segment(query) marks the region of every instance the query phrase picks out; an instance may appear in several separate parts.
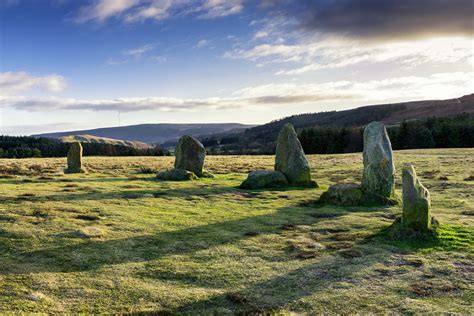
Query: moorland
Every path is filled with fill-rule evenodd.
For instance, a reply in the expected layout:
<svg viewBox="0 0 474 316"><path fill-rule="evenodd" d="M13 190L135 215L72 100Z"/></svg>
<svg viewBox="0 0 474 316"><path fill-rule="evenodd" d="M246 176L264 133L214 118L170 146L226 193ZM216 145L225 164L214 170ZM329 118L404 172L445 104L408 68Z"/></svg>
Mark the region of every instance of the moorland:
<svg viewBox="0 0 474 316"><path fill-rule="evenodd" d="M386 231L401 213L400 206L380 207L339 207L314 203L327 187L335 183L361 181L362 154L309 155L313 179L319 183L320 188L288 188L276 190L242 190L237 187L251 170L273 168L274 156L208 156L205 168L214 174L215 178L184 182L160 182L155 179L156 171L172 167L174 157L84 157L85 174L64 175L65 158L0 159L0 312L95 313L113 313L136 312L210 314L274 312L321 313L472 313L474 295L474 149L426 149L395 151L397 194L401 194L401 165L406 162L413 163L423 183L431 192L432 214L440 223L437 238L422 240L394 240Z"/></svg>

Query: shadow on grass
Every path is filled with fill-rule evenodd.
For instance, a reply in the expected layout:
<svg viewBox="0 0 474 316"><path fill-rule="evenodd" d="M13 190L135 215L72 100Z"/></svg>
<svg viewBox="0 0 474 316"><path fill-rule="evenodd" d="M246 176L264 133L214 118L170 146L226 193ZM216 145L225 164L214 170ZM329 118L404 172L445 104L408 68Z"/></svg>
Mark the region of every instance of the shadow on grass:
<svg viewBox="0 0 474 316"><path fill-rule="evenodd" d="M132 174L128 177L115 177L93 178L88 178L87 175L82 175L81 178L76 178L65 176L61 177L57 177L51 176L51 179L43 179L40 177L28 177L15 179L1 180L0 181L1 184L10 184L17 185L24 184L47 183L116 183L123 182L146 181L156 181L155 177L149 177L133 175Z"/></svg>
<svg viewBox="0 0 474 316"><path fill-rule="evenodd" d="M296 191L313 189L315 188L292 187L274 188L263 190L244 190L237 187L219 185L208 182L199 182L199 180L195 182L199 185L191 188L181 188L171 189L164 187L158 187L154 189L141 190L131 189L112 192L100 192L100 188L89 188L83 193L68 193L48 195L24 195L16 197L5 197L1 198L1 202L6 203L16 203L21 201L32 202L65 201L107 200L134 199L146 197L152 195L156 198L186 198L192 195L196 196L207 197L218 196L224 194L237 194L243 197L256 197L262 193L269 192L281 192ZM142 179L137 179L141 181L154 181L154 179ZM65 189L68 189L66 185L77 181L65 182ZM177 183L175 182L159 182L163 184ZM131 184L137 182L125 179ZM124 180L118 179L112 182L119 182ZM80 187L73 190L85 190Z"/></svg>
<svg viewBox="0 0 474 316"><path fill-rule="evenodd" d="M473 248L473 238L472 231L467 228L447 225L439 227L436 238L394 240L390 236L391 225L362 239L344 252L345 254L356 253L362 254L362 256L353 258L345 256L341 253L331 252L332 256L327 256L318 262L309 264L273 278L249 285L240 290L227 292L207 299L194 301L183 305L176 309L168 312L182 314L191 313L196 311L213 313L219 309L245 314L256 314L277 313L283 309L288 310L293 309L289 304L295 303L299 300L330 288L337 292L337 284L342 283L344 289L348 283L356 283L358 272L375 265L390 266L390 253L405 254L421 251L431 251L438 250L447 251L459 249ZM298 303L299 308L305 303ZM411 261L406 263L406 265L412 265ZM385 276L381 274L378 278Z"/></svg>
<svg viewBox="0 0 474 316"><path fill-rule="evenodd" d="M315 211L310 209L295 210L298 206L279 209L274 213L199 226L191 227L169 232L158 232L153 235L145 235L127 238L107 240L93 239L60 239L57 243L69 243L63 246L62 245L36 251L19 253L6 253L16 264L2 270L0 274L14 274L28 272L32 273L41 272L62 272L94 270L103 266L131 262L141 262L153 260L166 256L192 253L220 245L234 243L251 236L251 232L257 231L261 234L279 233L282 225L290 223L297 225L302 224L306 225L325 220L325 218L316 218L310 215ZM16 242L6 238L0 239L0 249L9 249L7 243ZM343 216L346 212L338 209L335 216ZM26 266L28 271L23 271L22 265Z"/></svg>

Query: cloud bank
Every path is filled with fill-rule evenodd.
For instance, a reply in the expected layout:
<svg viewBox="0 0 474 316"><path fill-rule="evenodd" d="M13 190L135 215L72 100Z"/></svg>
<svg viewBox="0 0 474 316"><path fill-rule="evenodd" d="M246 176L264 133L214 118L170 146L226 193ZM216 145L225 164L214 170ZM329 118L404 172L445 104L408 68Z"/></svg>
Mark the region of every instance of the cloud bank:
<svg viewBox="0 0 474 316"><path fill-rule="evenodd" d="M10 95L29 90L36 89L40 89L45 91L54 92L59 92L63 90L66 86L66 80L61 76L55 74L44 76L35 76L30 74L26 72L4 72L0 74L0 95Z"/></svg>
<svg viewBox="0 0 474 316"><path fill-rule="evenodd" d="M297 2L285 7L290 15L298 15L299 27L308 31L342 35L357 38L384 40L390 40L402 38L417 38L435 35L472 35L474 27L472 14L474 10L474 2L470 0L382 0L341 0L335 1L327 0L309 1L302 4Z"/></svg>
<svg viewBox="0 0 474 316"><path fill-rule="evenodd" d="M339 81L319 83L298 84L294 83L280 84L271 84L249 87L234 92L227 98L216 97L200 99L186 99L163 97L102 99L88 100L69 98L34 98L15 96L0 97L0 107L32 112L39 111L58 111L71 110L110 111L133 112L150 110L154 111L173 112L208 110L223 110L259 107L288 106L306 104L334 103L344 101L361 102L390 100L395 98L432 99L439 99L459 96L463 94L472 93L472 84L474 80L474 74L466 72L458 72L454 73L439 73L426 77L412 76L365 82Z"/></svg>
<svg viewBox="0 0 474 316"><path fill-rule="evenodd" d="M133 23L148 20L154 20L159 21L178 16L187 16L191 15L206 19L223 17L240 13L243 8L243 0L234 0L230 1L226 0L95 0L89 5L82 7L76 18L77 22L83 23L91 21L96 22L103 22L111 18L117 18L128 23Z"/></svg>

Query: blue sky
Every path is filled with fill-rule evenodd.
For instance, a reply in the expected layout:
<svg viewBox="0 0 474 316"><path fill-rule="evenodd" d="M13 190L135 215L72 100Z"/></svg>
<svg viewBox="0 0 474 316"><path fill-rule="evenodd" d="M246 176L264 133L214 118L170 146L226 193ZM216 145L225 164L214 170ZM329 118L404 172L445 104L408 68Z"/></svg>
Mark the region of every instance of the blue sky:
<svg viewBox="0 0 474 316"><path fill-rule="evenodd" d="M457 97L473 92L473 1L467 0L375 1L371 0L307 1L263 0L0 0L0 133L17 135L52 131L112 126L122 125L146 123L235 122L258 124L292 114L352 108L361 105L424 99L435 99Z"/></svg>

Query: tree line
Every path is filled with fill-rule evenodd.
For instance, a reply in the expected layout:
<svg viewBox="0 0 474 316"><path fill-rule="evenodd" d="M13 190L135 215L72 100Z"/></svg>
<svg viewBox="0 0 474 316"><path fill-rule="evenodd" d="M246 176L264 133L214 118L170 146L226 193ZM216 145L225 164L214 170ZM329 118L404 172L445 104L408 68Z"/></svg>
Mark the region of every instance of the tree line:
<svg viewBox="0 0 474 316"><path fill-rule="evenodd" d="M0 158L22 158L45 157L66 157L71 144L65 143L55 139L30 137L24 136L0 136ZM82 143L84 156L162 156L169 155L168 151L158 146L144 149L126 146L98 143Z"/></svg>
<svg viewBox="0 0 474 316"><path fill-rule="evenodd" d="M406 149L437 148L465 148L474 147L474 117L467 114L461 114L453 117L437 118L430 118L422 120L410 121L404 121L397 125L388 126L387 131L391 141L393 150ZM363 150L363 127L349 127L319 126L301 130L299 138L304 150L308 154L327 154L359 152Z"/></svg>

